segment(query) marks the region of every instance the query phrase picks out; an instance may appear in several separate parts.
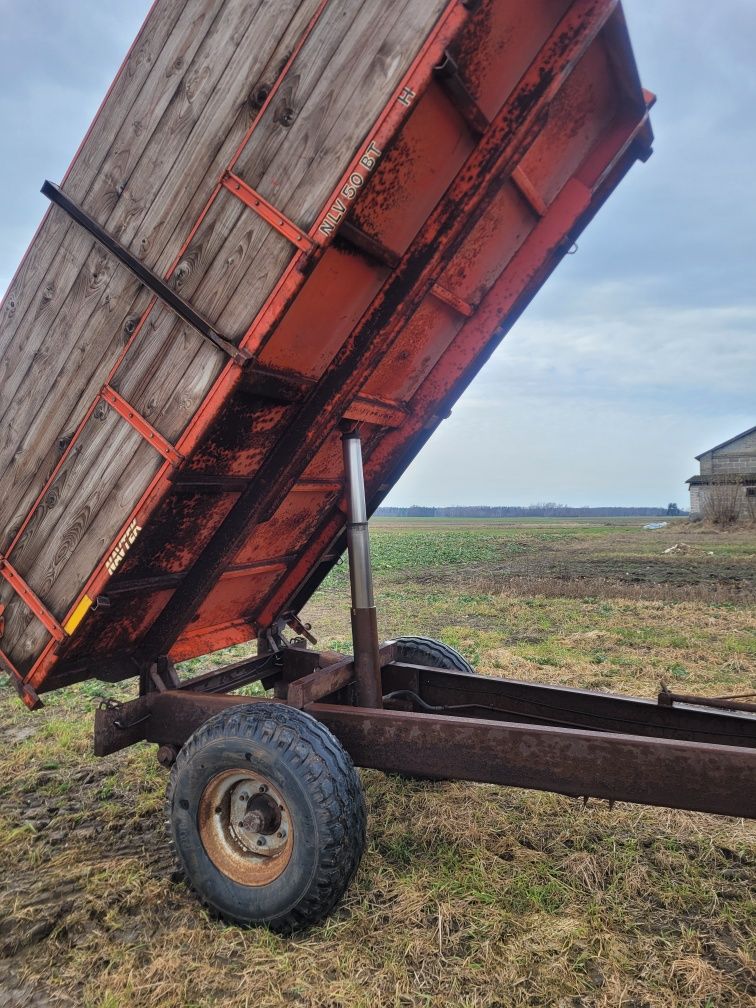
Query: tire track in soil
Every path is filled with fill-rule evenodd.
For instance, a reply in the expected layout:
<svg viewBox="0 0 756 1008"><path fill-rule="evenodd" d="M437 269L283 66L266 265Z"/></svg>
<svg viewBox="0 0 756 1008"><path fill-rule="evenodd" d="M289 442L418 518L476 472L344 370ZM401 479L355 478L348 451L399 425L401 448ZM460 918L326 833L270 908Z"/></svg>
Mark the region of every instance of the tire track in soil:
<svg viewBox="0 0 756 1008"><path fill-rule="evenodd" d="M57 948L46 947L47 941L74 946L100 924L108 908L95 902L88 887L91 877L123 861L138 860L141 873L166 879L175 870L169 847L155 842L164 830L163 815L157 810L137 816L133 808L124 807L123 822L108 822L98 812L99 792L103 779L113 774L116 768L110 762L81 770L67 778L75 783L63 796L40 796L39 790L58 778L58 772L43 771L35 776L32 791L24 794L6 788L0 795L0 817L33 834L23 838L24 854L0 876L0 1008L66 1008L80 1004L82 990L63 993L57 985L54 991L39 979L39 959L58 959ZM30 964L35 975L33 983L27 980Z"/></svg>

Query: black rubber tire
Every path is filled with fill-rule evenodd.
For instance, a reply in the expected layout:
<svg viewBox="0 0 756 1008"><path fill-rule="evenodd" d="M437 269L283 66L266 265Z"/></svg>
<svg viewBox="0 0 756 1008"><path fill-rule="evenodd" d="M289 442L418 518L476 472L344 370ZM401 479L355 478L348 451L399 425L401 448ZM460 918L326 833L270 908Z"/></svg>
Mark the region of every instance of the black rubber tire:
<svg viewBox="0 0 756 1008"><path fill-rule="evenodd" d="M453 648L439 641L429 638L408 636L396 639L396 660L408 663L474 674L478 673L461 654Z"/></svg>
<svg viewBox="0 0 756 1008"><path fill-rule="evenodd" d="M286 935L322 921L339 902L355 875L365 846L366 814L361 781L346 751L330 731L309 715L281 704L262 702L247 706L232 707L209 719L186 741L172 769L167 795L167 814L177 862L192 888L212 913L230 922L243 925L263 925ZM250 769L267 777L285 799L291 816L294 840L290 859L280 875L268 884L251 886L238 883L222 872L207 854L198 827L199 802L209 781L225 770Z"/></svg>

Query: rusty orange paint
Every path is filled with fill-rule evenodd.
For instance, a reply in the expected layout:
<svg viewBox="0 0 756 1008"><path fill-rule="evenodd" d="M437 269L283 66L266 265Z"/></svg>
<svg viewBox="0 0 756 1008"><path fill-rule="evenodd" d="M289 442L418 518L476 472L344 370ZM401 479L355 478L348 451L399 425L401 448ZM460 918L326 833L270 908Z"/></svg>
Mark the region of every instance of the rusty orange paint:
<svg viewBox="0 0 756 1008"><path fill-rule="evenodd" d="M249 639L305 600L337 557L344 520L339 422L346 417L361 428L368 496L375 507L403 471L631 165L649 156L652 137L647 113L654 97L640 87L621 8L614 0L484 0L478 5L451 0L394 95L356 150L350 165L301 241L293 242L291 259L269 299L250 322L239 344L255 355L250 369L228 363L175 446L183 472L205 475L213 492L176 486L167 460L122 528L120 538L135 520L143 530L113 576L99 563L81 592L93 598L111 593L109 607L93 606L71 640L51 642L24 679L39 691L97 672L98 662L136 653L187 575L202 570L208 542L222 534L235 505L260 472L270 472L285 439L296 444L296 467L289 455L280 457L281 480L260 487L272 506L229 541L223 567L207 579L194 611L186 611L169 645L172 658L185 659ZM171 273L221 188L233 184L241 146L227 166L171 268ZM306 426L296 426L347 360L355 364ZM433 72L448 56L458 68L464 102ZM250 379L257 367L280 393L256 393ZM293 53L267 100L284 84ZM152 308L150 304L129 341L130 347ZM509 59L496 57L506 44Z"/></svg>

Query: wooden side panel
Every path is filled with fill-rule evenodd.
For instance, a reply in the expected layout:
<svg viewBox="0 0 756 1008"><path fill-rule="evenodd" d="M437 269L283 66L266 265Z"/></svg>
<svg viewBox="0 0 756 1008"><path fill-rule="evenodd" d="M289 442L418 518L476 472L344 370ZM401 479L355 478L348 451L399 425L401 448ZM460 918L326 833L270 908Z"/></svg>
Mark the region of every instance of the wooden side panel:
<svg viewBox="0 0 756 1008"><path fill-rule="evenodd" d="M140 32L106 99L107 110L101 109L65 178L66 188L76 200L82 200L89 190L102 162L148 81L158 81L153 71L161 53L165 52L168 60L176 60L186 37L182 28L177 27L177 21L187 5L187 0L167 0L156 7ZM6 373L5 354L18 328L40 292L40 285L64 237L72 227L65 215L52 212L47 215L11 283L0 310L0 353L2 357L2 378Z"/></svg>
<svg viewBox="0 0 756 1008"><path fill-rule="evenodd" d="M42 688L97 672L98 660L144 649L184 658L249 638L292 606L301 607L342 546L344 507L340 419L360 423L370 501L379 501L636 157L646 154L651 137L621 15L608 0L484 0L475 6L436 0L279 0L160 0L153 14L159 47L140 42L146 65L131 56L116 88L124 104L104 131L98 124L71 172L71 193L231 341L264 331L252 366L242 374L227 368L224 354L158 304L143 317L148 298L125 273L55 211L55 248L27 258L39 275L34 289L26 264L15 283L20 305L4 303L0 327L0 365L8 379L0 405L0 472L7 480L0 528L16 530L60 451L54 442L72 429L96 395L105 375L136 415L187 456L153 483L163 457L114 409L98 404L10 554L12 562L55 619L63 621L95 565L99 572L119 532L151 484L157 504L109 581L96 584L112 604L92 609L76 634L34 666L31 684ZM371 172L333 245L315 261L219 183L226 166L305 233L324 213L349 161L375 133L376 121L401 107L407 117ZM7 603L4 649L25 673L58 629L0 582L0 603ZM448 11L456 34L423 55L422 81L406 104L390 98L441 13ZM180 440L199 407L213 410L209 427ZM222 372L240 379L210 388ZM433 76L433 66L442 59L445 76ZM226 518L236 523L214 539ZM241 501L247 516L230 513Z"/></svg>
<svg viewBox="0 0 756 1008"><path fill-rule="evenodd" d="M160 273L168 268L253 118L259 90L268 87L317 6L315 0L288 0L276 6L226 1L226 5L189 3L170 38L153 60L152 49L141 58L154 64L130 116L115 137L103 163L98 163L89 189L81 196L86 177L78 168L81 157L94 165L97 156L89 148L102 131L94 131L71 170L76 183L72 193L96 219ZM80 229L71 226L45 276L38 277L39 291L1 364L0 392L0 482L15 489L0 501L0 527L14 529L28 509L57 458L51 449L57 439L71 433L109 372L148 300L127 272L115 265ZM172 282L184 297L190 275L200 273L212 260L196 245L183 257ZM149 369L168 349L158 338L134 351L143 367ZM158 148L168 168L156 193L156 175L141 172L142 159L154 166ZM222 25L230 43L240 42L231 60L218 60ZM212 9L218 15L203 49L199 35ZM69 222L65 214L54 207L46 221L57 226ZM32 248L55 241L43 228ZM225 69L214 90L210 90L216 63ZM239 40L241 14L246 20L258 12ZM14 322L23 309L13 288ZM146 336L159 329L159 321L151 318ZM199 336L187 334L195 353L199 347ZM128 61L120 76L137 74ZM179 361L174 366L172 377L185 373ZM111 117L111 100L99 117ZM152 17L160 15L163 4L156 5ZM170 145L175 160L168 164Z"/></svg>
<svg viewBox="0 0 756 1008"><path fill-rule="evenodd" d="M64 182L64 190L151 269L169 277L174 289L232 341L243 335L298 251L289 241L217 183L228 165L304 229L311 225L435 23L448 0L387 0L379 7L346 0L198 0L159 0ZM227 358L159 304L140 322L151 298L132 277L57 208L48 215L0 313L0 485L0 549L8 549L69 440L106 381L169 442L176 443L206 397ZM14 562L48 609L62 619L162 464L162 458L124 421L101 403L88 421L45 499L12 547ZM44 634L9 617L3 647L25 669L46 640ZM268 416L256 437L260 459L269 449L276 431ZM275 98L265 106L265 98L286 66L286 76ZM235 161L252 123L256 127Z"/></svg>

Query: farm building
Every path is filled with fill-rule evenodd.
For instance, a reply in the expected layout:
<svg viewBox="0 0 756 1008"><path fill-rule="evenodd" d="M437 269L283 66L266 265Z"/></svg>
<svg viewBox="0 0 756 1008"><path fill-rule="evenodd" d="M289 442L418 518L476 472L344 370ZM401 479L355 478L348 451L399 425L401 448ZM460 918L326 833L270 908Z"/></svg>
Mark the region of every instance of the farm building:
<svg viewBox="0 0 756 1008"><path fill-rule="evenodd" d="M692 518L706 518L717 521L731 521L739 518L756 519L756 425L697 456L701 471L688 480L691 503L690 512Z"/></svg>

